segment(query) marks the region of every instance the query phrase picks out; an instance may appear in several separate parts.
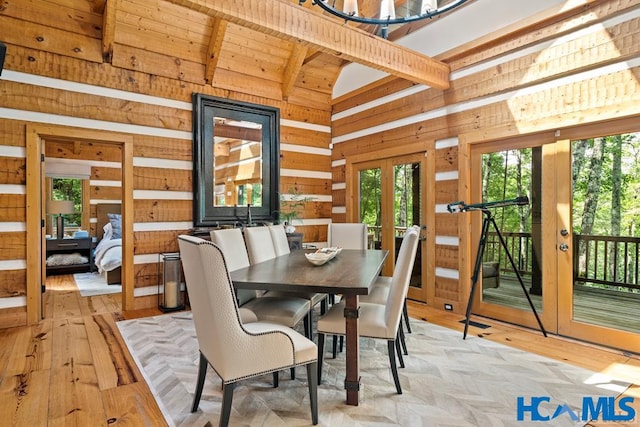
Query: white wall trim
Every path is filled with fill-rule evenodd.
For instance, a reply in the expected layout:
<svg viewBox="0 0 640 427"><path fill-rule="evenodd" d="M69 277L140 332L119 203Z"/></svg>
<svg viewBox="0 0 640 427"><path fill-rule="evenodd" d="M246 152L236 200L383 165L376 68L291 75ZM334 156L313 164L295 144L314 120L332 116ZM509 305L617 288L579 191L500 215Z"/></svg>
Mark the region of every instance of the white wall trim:
<svg viewBox="0 0 640 427"><path fill-rule="evenodd" d="M185 230L193 228L193 222L182 221L184 222L156 222L134 223L133 226L133 232L158 231L166 231L181 230Z"/></svg>
<svg viewBox="0 0 640 427"><path fill-rule="evenodd" d="M280 176L307 178L328 179L332 179L332 172L311 171L307 170L291 169L280 169Z"/></svg>
<svg viewBox="0 0 640 427"><path fill-rule="evenodd" d="M193 170L193 163L190 161L180 160L176 160L160 158L140 157L133 157L133 167L141 167L156 168L165 169L188 170Z"/></svg>
<svg viewBox="0 0 640 427"><path fill-rule="evenodd" d="M2 157L26 158L26 149L25 147L21 147L4 145L0 145L0 150Z"/></svg>
<svg viewBox="0 0 640 427"><path fill-rule="evenodd" d="M17 259L19 260L4 260L0 261L0 270L19 270L26 269L26 260L22 259Z"/></svg>
<svg viewBox="0 0 640 427"><path fill-rule="evenodd" d="M449 269L440 267L436 267L435 270L435 276L440 277L454 279L458 280L459 278L459 274L458 270Z"/></svg>
<svg viewBox="0 0 640 427"><path fill-rule="evenodd" d="M193 200L193 193L185 191L154 190L134 190L133 195L134 200L152 200L156 199L161 200Z"/></svg>
<svg viewBox="0 0 640 427"><path fill-rule="evenodd" d="M22 296L18 297L10 297L0 298L0 309L5 309L9 308L22 307L26 306L26 298L25 296Z"/></svg>
<svg viewBox="0 0 640 427"><path fill-rule="evenodd" d="M0 194L11 194L22 195L26 194L26 187L25 185L15 184L0 184Z"/></svg>
<svg viewBox="0 0 640 427"><path fill-rule="evenodd" d="M0 222L0 232L22 232L26 231L26 222Z"/></svg>
<svg viewBox="0 0 640 427"><path fill-rule="evenodd" d="M459 239L458 237L450 236L437 236L436 235L435 240L436 245L455 246L459 246Z"/></svg>
<svg viewBox="0 0 640 427"><path fill-rule="evenodd" d="M331 156L331 150L327 148L313 147L293 144L281 143L280 146L281 151L298 152L298 153L313 154L327 156Z"/></svg>

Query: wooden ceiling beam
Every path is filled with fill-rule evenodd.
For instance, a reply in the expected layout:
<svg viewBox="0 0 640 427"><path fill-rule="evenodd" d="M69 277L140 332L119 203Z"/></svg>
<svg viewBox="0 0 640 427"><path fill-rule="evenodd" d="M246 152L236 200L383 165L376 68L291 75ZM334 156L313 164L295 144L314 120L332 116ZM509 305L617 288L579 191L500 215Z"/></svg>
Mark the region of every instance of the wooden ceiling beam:
<svg viewBox="0 0 640 427"><path fill-rule="evenodd" d="M205 64L205 79L210 85L213 81L215 71L219 59L221 55L221 49L227 27L227 21L217 17L213 18L212 32L207 52L207 56Z"/></svg>
<svg viewBox="0 0 640 427"><path fill-rule="evenodd" d="M296 44L293 49L290 57L287 63L283 77L282 90L283 99L287 99L293 88L309 50L309 48L300 44Z"/></svg>
<svg viewBox="0 0 640 427"><path fill-rule="evenodd" d="M111 63L113 56L113 51L115 40L116 12L120 6L120 0L114 0L104 4L102 33L102 54L104 62Z"/></svg>
<svg viewBox="0 0 640 427"><path fill-rule="evenodd" d="M447 89L449 85L449 65L346 24L335 19L286 0L274 0L267 2L260 0L166 0L172 3L243 26L330 54L418 83L441 89Z"/></svg>

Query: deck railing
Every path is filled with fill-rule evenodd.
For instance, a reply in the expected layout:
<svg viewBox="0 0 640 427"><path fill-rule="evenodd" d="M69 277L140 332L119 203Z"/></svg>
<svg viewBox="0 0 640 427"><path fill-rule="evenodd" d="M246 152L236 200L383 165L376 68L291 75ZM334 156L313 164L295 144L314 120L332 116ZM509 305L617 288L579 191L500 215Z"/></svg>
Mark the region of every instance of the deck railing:
<svg viewBox="0 0 640 427"><path fill-rule="evenodd" d="M590 283L629 289L640 289L640 238L613 236L573 235L573 259L574 283L579 284ZM531 275L533 262L532 237L530 233L513 233L503 232L501 233L521 275L526 276ZM495 232L488 234L483 261L499 261L501 271L506 272L513 270Z"/></svg>
<svg viewBox="0 0 640 427"><path fill-rule="evenodd" d="M631 289L640 289L639 281L640 275L639 267L640 257L640 238L632 237L610 236L574 235L573 241L574 249L574 281L579 281L626 288Z"/></svg>
<svg viewBox="0 0 640 427"><path fill-rule="evenodd" d="M574 283L579 284L589 283L631 289L640 289L640 238L615 236L573 235L574 259ZM531 276L533 269L533 252L532 247L533 241L531 233L506 232L501 233L519 271L522 276ZM495 232L489 232L484 252L483 261L492 261L499 262L501 272L509 273L513 270ZM375 227L369 226L370 242L380 240L381 227ZM407 227L396 227L396 236L402 236Z"/></svg>
<svg viewBox="0 0 640 427"><path fill-rule="evenodd" d="M511 255L521 275L531 275L532 271L533 256L532 245L532 237L530 233L500 232L503 237ZM513 269L495 232L488 232L483 259L485 261L494 261L499 262L501 271L512 271Z"/></svg>

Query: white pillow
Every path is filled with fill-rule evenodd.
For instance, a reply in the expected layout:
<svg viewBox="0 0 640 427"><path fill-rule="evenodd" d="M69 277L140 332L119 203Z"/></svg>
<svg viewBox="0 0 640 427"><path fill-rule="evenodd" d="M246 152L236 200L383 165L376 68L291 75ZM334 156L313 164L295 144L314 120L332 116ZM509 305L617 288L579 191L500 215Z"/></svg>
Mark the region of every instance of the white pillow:
<svg viewBox="0 0 640 427"><path fill-rule="evenodd" d="M122 238L122 225L121 214L115 214L109 213L107 215L112 226L113 236L113 238L119 239Z"/></svg>
<svg viewBox="0 0 640 427"><path fill-rule="evenodd" d="M113 229L111 223L109 222L110 223L106 223L103 228L104 233L103 238L104 240L108 240L112 239L113 235Z"/></svg>

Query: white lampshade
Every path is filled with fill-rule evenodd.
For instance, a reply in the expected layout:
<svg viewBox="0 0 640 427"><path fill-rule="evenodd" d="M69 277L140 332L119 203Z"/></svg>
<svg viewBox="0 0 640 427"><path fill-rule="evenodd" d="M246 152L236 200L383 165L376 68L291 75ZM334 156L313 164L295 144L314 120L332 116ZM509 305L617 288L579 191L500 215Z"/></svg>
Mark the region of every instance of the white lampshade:
<svg viewBox="0 0 640 427"><path fill-rule="evenodd" d="M437 7L437 0L422 0L421 6L420 13L423 14L427 13L428 11L435 10Z"/></svg>
<svg viewBox="0 0 640 427"><path fill-rule="evenodd" d="M343 7L343 12L350 15L358 15L358 7L357 0L344 0Z"/></svg>
<svg viewBox="0 0 640 427"><path fill-rule="evenodd" d="M380 19L395 19L396 17L394 0L382 0L381 2L380 13Z"/></svg>
<svg viewBox="0 0 640 427"><path fill-rule="evenodd" d="M73 200L49 200L47 203L47 214L71 214L75 213L74 204Z"/></svg>

